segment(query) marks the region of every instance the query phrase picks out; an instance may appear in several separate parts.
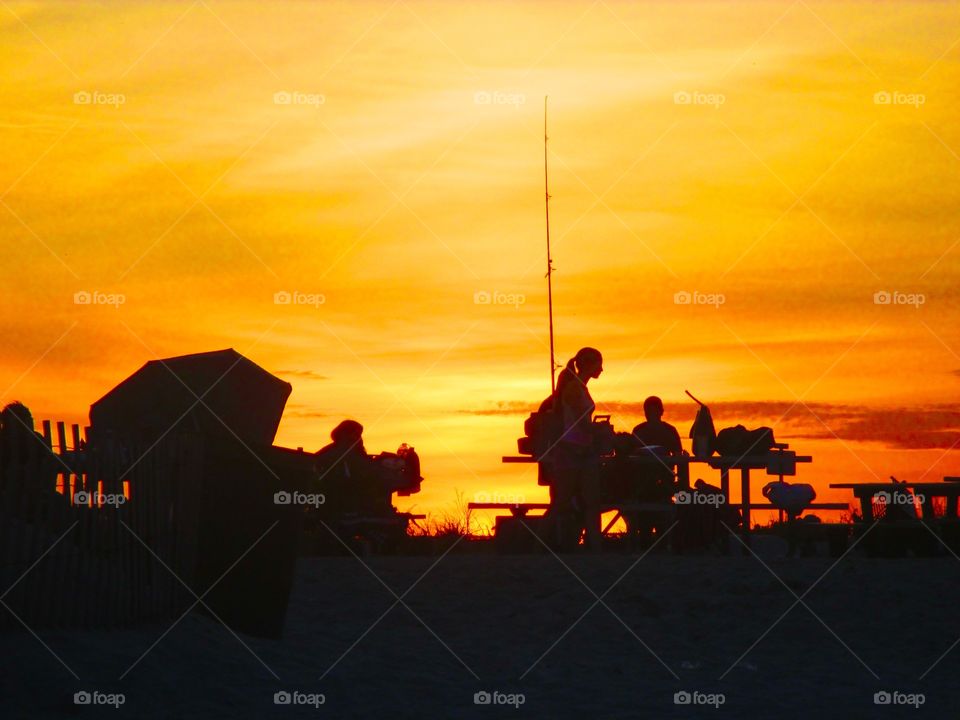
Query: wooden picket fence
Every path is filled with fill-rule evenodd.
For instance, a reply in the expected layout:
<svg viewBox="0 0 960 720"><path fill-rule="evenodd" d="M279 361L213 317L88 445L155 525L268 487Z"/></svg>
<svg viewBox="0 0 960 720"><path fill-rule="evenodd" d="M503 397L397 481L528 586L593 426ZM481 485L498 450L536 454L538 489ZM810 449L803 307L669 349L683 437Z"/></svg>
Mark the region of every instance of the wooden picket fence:
<svg viewBox="0 0 960 720"><path fill-rule="evenodd" d="M37 435L21 447L5 447L0 478L0 627L116 627L177 615L191 606L195 598L185 585L191 583L196 562L200 502L194 497L202 487L203 437L185 434L164 437L152 447L128 448L113 446L109 439L93 442L88 430L72 424L69 446L64 422L56 423L57 438L54 443L50 421L43 422L43 438Z"/></svg>

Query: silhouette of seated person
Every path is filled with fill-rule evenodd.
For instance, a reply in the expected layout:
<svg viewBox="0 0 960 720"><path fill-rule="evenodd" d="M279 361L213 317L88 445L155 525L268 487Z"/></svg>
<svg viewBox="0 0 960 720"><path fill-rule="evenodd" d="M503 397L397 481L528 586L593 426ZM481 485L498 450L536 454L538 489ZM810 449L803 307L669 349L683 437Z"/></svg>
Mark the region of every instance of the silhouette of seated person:
<svg viewBox="0 0 960 720"><path fill-rule="evenodd" d="M651 395L644 402L644 412L646 420L635 427L632 434L639 446L634 451L642 456L659 458L665 462L646 464L639 467L636 474L636 489L634 500L641 503L658 502L668 502L676 489L674 478L674 466L664 460L684 453L678 430L672 425L663 421L664 407L661 398ZM652 539L652 533L662 531L663 517L660 513L642 512L623 513L629 535L645 544Z"/></svg>
<svg viewBox="0 0 960 720"><path fill-rule="evenodd" d="M655 395L644 400L644 411L646 420L635 427L632 434L640 445L639 451L645 454L666 459L684 454L679 433L673 425L663 421L664 407L661 399ZM661 464L651 465L647 473L649 480L659 485L669 486L667 495L673 492L674 469L672 464L665 462Z"/></svg>
<svg viewBox="0 0 960 720"><path fill-rule="evenodd" d="M320 509L323 515L338 518L351 515L364 517L381 516L392 512L390 493L382 484L378 464L367 454L362 438L363 426L354 420L345 420L334 428L331 434L332 442L316 452L316 467L319 474L319 491L324 494L325 500Z"/></svg>
<svg viewBox="0 0 960 720"><path fill-rule="evenodd" d="M650 396L644 402L644 413L647 420L639 424L633 429L633 434L644 446L661 448L669 455L680 455L683 451L679 431L671 424L663 421L664 407L661 399L656 396Z"/></svg>

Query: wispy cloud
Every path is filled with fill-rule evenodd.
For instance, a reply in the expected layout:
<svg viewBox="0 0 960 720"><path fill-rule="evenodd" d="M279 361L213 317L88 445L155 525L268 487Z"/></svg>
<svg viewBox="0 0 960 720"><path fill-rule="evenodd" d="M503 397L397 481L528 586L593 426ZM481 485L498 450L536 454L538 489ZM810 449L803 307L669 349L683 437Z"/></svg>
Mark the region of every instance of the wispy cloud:
<svg viewBox="0 0 960 720"><path fill-rule="evenodd" d="M312 380L328 380L329 376L322 375L311 370L287 369L289 370L279 370L275 371L277 375L303 379Z"/></svg>
<svg viewBox="0 0 960 720"><path fill-rule="evenodd" d="M878 442L890 447L905 449L950 449L960 446L960 413L955 406L942 405L912 408L876 409L864 410L837 423L825 422L841 439L866 442ZM833 434L818 422L808 433L794 435L801 438L826 439L832 438Z"/></svg>
<svg viewBox="0 0 960 720"><path fill-rule="evenodd" d="M483 416L514 415L523 415L535 411L538 407L538 403L534 403L517 401L504 401L495 403L494 407L462 410L458 412L465 414Z"/></svg>
<svg viewBox="0 0 960 720"><path fill-rule="evenodd" d="M288 403L285 410L284 415L300 418L328 418L334 415L328 412L313 409L309 406L301 404L292 403Z"/></svg>

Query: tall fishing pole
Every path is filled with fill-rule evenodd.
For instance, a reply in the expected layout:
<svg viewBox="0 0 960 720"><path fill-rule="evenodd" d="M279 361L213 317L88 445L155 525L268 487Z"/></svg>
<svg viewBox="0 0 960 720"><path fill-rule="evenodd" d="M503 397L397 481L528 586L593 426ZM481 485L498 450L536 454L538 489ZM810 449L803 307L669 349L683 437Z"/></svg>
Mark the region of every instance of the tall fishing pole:
<svg viewBox="0 0 960 720"><path fill-rule="evenodd" d="M548 140L547 129L547 96L545 96L544 103L544 164L545 198L546 237L547 255L547 269L546 276L548 283L548 306L549 328L550 360L551 386L551 393L556 390L556 372L557 366L555 360L553 315L552 304L552 274L553 270L550 241L549 210L549 195L547 153L547 144Z"/></svg>

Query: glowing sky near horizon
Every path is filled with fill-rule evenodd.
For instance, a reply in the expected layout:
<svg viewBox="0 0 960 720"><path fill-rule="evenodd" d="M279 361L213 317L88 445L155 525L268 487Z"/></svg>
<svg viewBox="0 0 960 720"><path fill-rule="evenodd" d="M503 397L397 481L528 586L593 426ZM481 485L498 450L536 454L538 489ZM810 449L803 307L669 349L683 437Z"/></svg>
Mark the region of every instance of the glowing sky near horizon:
<svg viewBox="0 0 960 720"><path fill-rule="evenodd" d="M960 380L957 271L960 258L960 128L957 124L960 11L951 3L600 3L295 3L211 2L147 4L5 3L0 13L3 75L0 81L0 241L4 250L0 402L21 399L40 417L82 422L89 404L149 359L231 346L295 385L277 442L316 449L343 416L364 422L371 451L416 445L428 479L421 494L398 504L441 513L455 493L518 493L541 500L530 468L503 468L498 458L514 451L524 414L499 412L498 403L537 403L548 391L543 238L543 96L550 95L551 202L558 356L562 362L583 344L604 350L606 373L591 387L598 403L633 403L652 393L679 404L687 387L708 402L787 401L879 410L955 403ZM782 426L779 434L816 459L801 475L824 489L829 480L960 475L952 444L960 425L948 412L933 448L906 451L868 433L845 436L840 415L810 415L805 425L830 437L804 437L800 422ZM123 294L121 307L74 304L75 292ZM324 296L323 305L277 305L277 291ZM920 305L875 304L878 291L923 297ZM720 306L676 304L676 293L723 297ZM619 430L639 421L634 409L614 415ZM478 292L523 302L477 304ZM719 427L745 419L717 416Z"/></svg>

